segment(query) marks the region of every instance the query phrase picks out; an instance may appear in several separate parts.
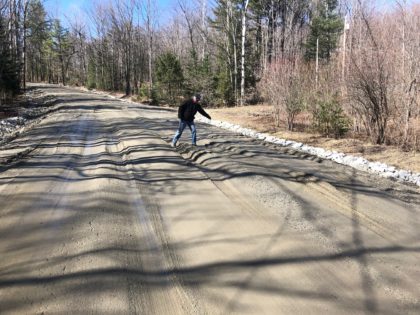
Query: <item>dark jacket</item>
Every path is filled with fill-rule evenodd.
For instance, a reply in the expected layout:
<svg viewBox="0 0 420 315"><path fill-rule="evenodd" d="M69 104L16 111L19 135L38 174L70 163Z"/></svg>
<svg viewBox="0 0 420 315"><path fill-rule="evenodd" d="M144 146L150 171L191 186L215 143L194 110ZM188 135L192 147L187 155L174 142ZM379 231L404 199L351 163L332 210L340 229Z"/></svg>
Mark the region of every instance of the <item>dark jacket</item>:
<svg viewBox="0 0 420 315"><path fill-rule="evenodd" d="M197 112L197 111L201 114L209 119L211 119L210 115L207 114L201 106L200 104L196 103L194 103L192 99L186 101L179 107L178 112L178 118L185 121L189 122L193 121Z"/></svg>

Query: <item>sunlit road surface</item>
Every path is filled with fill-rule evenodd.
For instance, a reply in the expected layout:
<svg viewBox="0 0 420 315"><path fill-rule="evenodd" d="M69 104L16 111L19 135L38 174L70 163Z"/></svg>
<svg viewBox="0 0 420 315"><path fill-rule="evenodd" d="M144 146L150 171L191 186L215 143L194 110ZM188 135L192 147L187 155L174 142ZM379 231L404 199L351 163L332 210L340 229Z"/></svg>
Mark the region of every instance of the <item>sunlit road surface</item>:
<svg viewBox="0 0 420 315"><path fill-rule="evenodd" d="M170 148L170 140L177 127L176 111L126 103L99 95L55 86L37 86L54 100L48 117L0 150L2 161L0 170L0 314L420 314L420 196L416 188L367 175L340 165L198 123L199 147L189 146L189 129L184 132L179 148Z"/></svg>

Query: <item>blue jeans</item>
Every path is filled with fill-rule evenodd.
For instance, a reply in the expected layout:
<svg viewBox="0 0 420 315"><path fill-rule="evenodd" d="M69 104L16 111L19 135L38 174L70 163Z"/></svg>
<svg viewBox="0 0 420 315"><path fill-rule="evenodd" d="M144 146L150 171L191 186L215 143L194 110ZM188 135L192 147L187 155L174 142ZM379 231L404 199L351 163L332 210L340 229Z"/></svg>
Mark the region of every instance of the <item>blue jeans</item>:
<svg viewBox="0 0 420 315"><path fill-rule="evenodd" d="M172 141L173 144L175 145L181 136L186 126L188 126L191 132L192 144L195 145L196 145L196 128L194 122L195 121L188 121L180 120L178 129Z"/></svg>

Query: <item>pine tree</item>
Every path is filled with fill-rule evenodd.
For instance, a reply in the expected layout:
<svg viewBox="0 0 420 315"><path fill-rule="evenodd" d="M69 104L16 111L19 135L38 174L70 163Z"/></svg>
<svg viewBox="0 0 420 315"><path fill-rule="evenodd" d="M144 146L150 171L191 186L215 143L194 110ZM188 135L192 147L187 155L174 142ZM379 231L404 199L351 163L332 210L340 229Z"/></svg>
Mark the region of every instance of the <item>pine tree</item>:
<svg viewBox="0 0 420 315"><path fill-rule="evenodd" d="M212 68L212 64L210 58L210 57L207 53L199 63L198 67L198 71L197 84L193 92L201 92L205 97L205 101L209 101L213 100L214 96L214 76Z"/></svg>
<svg viewBox="0 0 420 315"><path fill-rule="evenodd" d="M87 87L90 89L94 89L97 87L96 80L97 82L96 70L96 66L94 58L91 54L88 59L87 76Z"/></svg>
<svg viewBox="0 0 420 315"><path fill-rule="evenodd" d="M167 100L172 103L176 103L176 97L182 94L182 88L184 80L183 72L179 59L173 54L169 52L163 54L158 58L156 68L156 74L157 80L160 86L160 90L163 97Z"/></svg>
<svg viewBox="0 0 420 315"><path fill-rule="evenodd" d="M40 0L30 0L28 7L28 11L26 25L27 23L27 51L28 55L27 60L27 67L28 79L33 82L46 80L47 66L43 53L43 48L49 37L49 23L47 19L47 14L45 8Z"/></svg>
<svg viewBox="0 0 420 315"><path fill-rule="evenodd" d="M194 93L199 92L205 95L207 102L213 98L214 80L214 72L212 69L212 65L211 60L209 54L206 54L202 60L198 60L190 59L189 63L187 63L185 70L185 80L184 84L185 90L185 94L190 95Z"/></svg>
<svg viewBox="0 0 420 315"><path fill-rule="evenodd" d="M2 17L0 14L0 105L5 98L18 92L20 88L19 72L18 65L14 61L11 52L5 25Z"/></svg>
<svg viewBox="0 0 420 315"><path fill-rule="evenodd" d="M61 26L60 20L56 20L53 22L51 35L52 37L52 49L56 56L57 56L61 74L61 82L66 86L67 78L67 71L69 66L70 60L75 53L74 47L72 44L69 31Z"/></svg>
<svg viewBox="0 0 420 315"><path fill-rule="evenodd" d="M217 0L213 12L214 18L211 22L211 26L218 32L217 45L217 57L218 71L215 76L217 89L217 97L221 99L224 103L233 104L237 103L239 90L240 79L239 75L240 55L240 45L241 41L240 34L240 12L238 8L236 0Z"/></svg>
<svg viewBox="0 0 420 315"><path fill-rule="evenodd" d="M306 48L305 57L308 60L312 60L316 58L317 42L318 40L318 55L320 59L329 60L333 52L336 48L339 37L343 29L343 21L337 12L338 0L323 0L319 2L316 15L313 19L310 28L310 32L305 47Z"/></svg>

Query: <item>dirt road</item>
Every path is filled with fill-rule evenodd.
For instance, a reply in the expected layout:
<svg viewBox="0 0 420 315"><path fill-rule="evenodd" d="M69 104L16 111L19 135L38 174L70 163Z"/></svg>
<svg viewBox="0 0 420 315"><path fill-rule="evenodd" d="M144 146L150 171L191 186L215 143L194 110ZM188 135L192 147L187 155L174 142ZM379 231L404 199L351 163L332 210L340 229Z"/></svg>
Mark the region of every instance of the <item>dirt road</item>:
<svg viewBox="0 0 420 315"><path fill-rule="evenodd" d="M49 115L41 123L1 149L3 160L0 171L0 314L420 314L420 198L418 189L357 172L348 168L201 124L198 127L199 147L190 147L188 129L177 149L170 148L170 139L177 126L176 113L170 110L125 103L102 96L53 86L38 87L56 99Z"/></svg>

